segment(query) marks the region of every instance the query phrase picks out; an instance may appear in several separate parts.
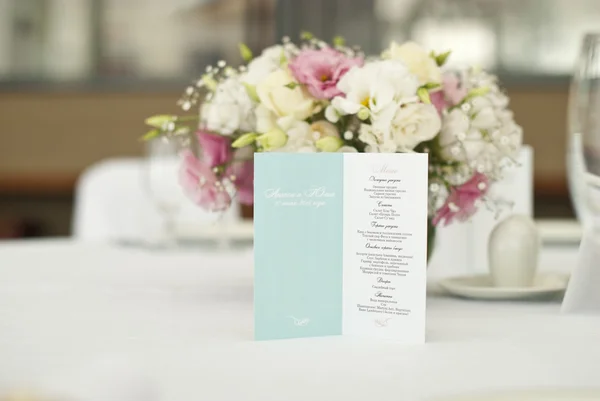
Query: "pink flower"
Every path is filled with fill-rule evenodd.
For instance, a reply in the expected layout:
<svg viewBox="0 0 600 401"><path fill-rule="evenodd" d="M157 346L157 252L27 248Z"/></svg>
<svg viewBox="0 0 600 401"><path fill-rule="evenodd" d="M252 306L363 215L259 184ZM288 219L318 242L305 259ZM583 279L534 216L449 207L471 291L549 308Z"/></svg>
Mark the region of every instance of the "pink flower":
<svg viewBox="0 0 600 401"><path fill-rule="evenodd" d="M441 89L435 92L431 93L430 94L430 98L431 102L435 107L438 112L438 113L441 117L443 112L447 107L447 105L444 92L443 89Z"/></svg>
<svg viewBox="0 0 600 401"><path fill-rule="evenodd" d="M318 99L330 99L343 93L336 86L338 82L345 73L354 66L362 66L365 61L361 58L350 58L339 52L331 48L324 48L319 50L309 49L303 51L289 63L289 68L293 75L300 83L305 84L310 94Z"/></svg>
<svg viewBox="0 0 600 401"><path fill-rule="evenodd" d="M443 91L449 105L454 106L462 102L467 95L468 91L459 77L455 74L445 74L443 78Z"/></svg>
<svg viewBox="0 0 600 401"><path fill-rule="evenodd" d="M234 177L233 181L237 191L237 195L240 203L249 205L253 204L253 189L254 191L253 176L254 171L252 158L253 156L254 150L251 146L247 146L236 151L234 158L234 160L226 171L226 175L230 177Z"/></svg>
<svg viewBox="0 0 600 401"><path fill-rule="evenodd" d="M476 201L486 194L488 190L489 184L488 178L484 175L480 173L476 173L471 179L460 186L453 189L445 203L438 211L432 222L433 225L436 226L443 221L445 226L451 223L455 218L460 221L464 221L471 217L476 211Z"/></svg>
<svg viewBox="0 0 600 401"><path fill-rule="evenodd" d="M190 150L185 150L182 154L182 163L180 171L180 183L189 198L195 203L209 211L214 212L227 210L231 204L231 198L229 194L225 189L210 165L204 161L200 161Z"/></svg>
<svg viewBox="0 0 600 401"><path fill-rule="evenodd" d="M200 130L196 133L202 154L202 160L210 167L214 167L222 165L229 162L232 158L232 154L231 142L229 138L206 131Z"/></svg>
<svg viewBox="0 0 600 401"><path fill-rule="evenodd" d="M467 89L463 86L461 81L456 74L448 73L443 76L442 88L439 90L430 94L431 102L436 108L439 114L442 115L443 110L461 103L467 95Z"/></svg>

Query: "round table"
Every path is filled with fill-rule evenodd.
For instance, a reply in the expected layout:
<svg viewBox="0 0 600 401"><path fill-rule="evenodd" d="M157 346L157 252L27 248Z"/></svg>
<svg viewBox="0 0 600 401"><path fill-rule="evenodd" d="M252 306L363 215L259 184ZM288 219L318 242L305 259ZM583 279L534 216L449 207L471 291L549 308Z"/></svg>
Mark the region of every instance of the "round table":
<svg viewBox="0 0 600 401"><path fill-rule="evenodd" d="M241 401L372 400L408 401L481 390L538 387L588 387L597 385L600 362L600 318L559 314L560 302L480 302L430 295L427 306L427 344L413 346L338 337L260 342L253 341L252 297L252 255L250 251L227 254L197 250L162 252L135 248L76 243L69 240L7 242L0 244L0 393L16 388L42 389L62 382L76 387L84 376L93 381L90 367L100 360L122 361L131 377L145 378L143 384L152 395L138 399L148 401L237 400ZM568 270L577 252L572 248L544 249L541 264L552 270ZM115 376L99 386L110 388L117 375L125 388L126 375L113 370ZM134 396L109 401L137 401Z"/></svg>

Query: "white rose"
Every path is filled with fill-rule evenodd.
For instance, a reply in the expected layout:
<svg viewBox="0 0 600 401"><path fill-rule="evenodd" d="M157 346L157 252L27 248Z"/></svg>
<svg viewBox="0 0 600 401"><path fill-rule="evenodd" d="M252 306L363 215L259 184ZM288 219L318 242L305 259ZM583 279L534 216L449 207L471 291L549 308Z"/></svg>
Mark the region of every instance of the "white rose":
<svg viewBox="0 0 600 401"><path fill-rule="evenodd" d="M443 80L441 70L434 59L430 55L427 51L417 44L409 41L399 46L396 42L392 42L389 49L383 52L382 57L385 59L400 60L406 64L411 73L418 77L420 84L433 83L439 83Z"/></svg>
<svg viewBox="0 0 600 401"><path fill-rule="evenodd" d="M393 140L384 132L369 124L362 124L359 130L359 134L358 139L367 145L365 149L367 153L395 153L397 150L397 146Z"/></svg>
<svg viewBox="0 0 600 401"><path fill-rule="evenodd" d="M313 132L310 125L304 121L294 120L289 117L285 117L278 120L278 124L281 128L287 134L288 138L286 145L276 151L283 152L297 153L308 152L315 152L317 151L314 140L312 136Z"/></svg>
<svg viewBox="0 0 600 401"><path fill-rule="evenodd" d="M210 102L203 104L200 111L200 119L204 124L208 130L213 131L222 135L230 135L234 132L239 130L244 131L250 131L254 130L256 121L254 113L255 105L250 98L238 77L231 77L224 81L218 85Z"/></svg>
<svg viewBox="0 0 600 401"><path fill-rule="evenodd" d="M265 107L273 112L279 117L288 116L292 116L298 120L303 120L312 115L314 108L314 100L300 85L292 89L285 86L295 81L287 70L279 69L270 74L269 76L257 85L256 91L260 101Z"/></svg>
<svg viewBox="0 0 600 401"><path fill-rule="evenodd" d="M439 133L441 126L441 121L438 112L432 104L414 103L398 108L391 122L390 134L399 151L412 151L418 144L432 139Z"/></svg>

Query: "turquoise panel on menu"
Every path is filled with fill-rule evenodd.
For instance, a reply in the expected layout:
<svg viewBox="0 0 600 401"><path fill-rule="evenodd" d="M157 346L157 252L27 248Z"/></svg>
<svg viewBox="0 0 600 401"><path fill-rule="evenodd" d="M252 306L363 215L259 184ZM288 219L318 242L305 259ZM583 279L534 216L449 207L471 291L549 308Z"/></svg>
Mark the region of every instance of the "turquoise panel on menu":
<svg viewBox="0 0 600 401"><path fill-rule="evenodd" d="M343 154L327 153L256 153L255 158L254 248L255 256L255 290L254 301L255 323L255 339L260 340L336 335L342 334L343 233Z"/></svg>

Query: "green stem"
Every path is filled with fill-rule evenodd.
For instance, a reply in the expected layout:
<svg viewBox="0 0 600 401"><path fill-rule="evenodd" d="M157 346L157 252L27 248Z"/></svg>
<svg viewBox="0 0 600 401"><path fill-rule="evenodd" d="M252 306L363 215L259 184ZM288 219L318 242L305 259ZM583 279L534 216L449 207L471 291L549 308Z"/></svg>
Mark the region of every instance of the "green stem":
<svg viewBox="0 0 600 401"><path fill-rule="evenodd" d="M176 122L191 121L195 121L199 119L199 117L197 116L180 116L176 118Z"/></svg>
<svg viewBox="0 0 600 401"><path fill-rule="evenodd" d="M433 253L435 246L436 231L436 227L432 224L432 219L428 219L427 224L427 262L429 262Z"/></svg>

